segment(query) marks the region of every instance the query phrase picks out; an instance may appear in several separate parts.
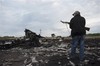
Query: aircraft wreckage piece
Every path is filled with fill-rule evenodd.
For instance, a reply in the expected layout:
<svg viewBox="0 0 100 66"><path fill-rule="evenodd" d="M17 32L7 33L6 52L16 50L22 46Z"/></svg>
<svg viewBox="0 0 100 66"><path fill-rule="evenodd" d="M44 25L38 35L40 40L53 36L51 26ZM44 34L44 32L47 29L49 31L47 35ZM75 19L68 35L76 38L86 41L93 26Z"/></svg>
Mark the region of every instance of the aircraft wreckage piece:
<svg viewBox="0 0 100 66"><path fill-rule="evenodd" d="M7 49L20 46L22 47L26 47L24 46L29 47L39 47L41 45L39 41L39 38L44 38L42 36L38 35L34 32L30 31L32 30L26 29L25 29L24 33L25 31L25 37L14 39L9 39L5 40L4 38L4 40L0 40L0 49Z"/></svg>

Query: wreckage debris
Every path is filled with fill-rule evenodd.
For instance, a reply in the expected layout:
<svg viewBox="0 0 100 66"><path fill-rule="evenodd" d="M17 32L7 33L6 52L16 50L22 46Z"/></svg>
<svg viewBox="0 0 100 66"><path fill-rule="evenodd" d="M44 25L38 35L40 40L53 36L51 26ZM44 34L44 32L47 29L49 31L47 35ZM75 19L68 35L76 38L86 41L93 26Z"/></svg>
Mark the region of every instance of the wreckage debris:
<svg viewBox="0 0 100 66"><path fill-rule="evenodd" d="M54 44L53 42L46 44L43 44L46 46L41 45L43 46L31 48L26 49L19 47L14 48L6 50L0 50L0 63L1 61L0 65L5 66L75 66L75 64L79 62L77 56L75 60L75 61L70 59L69 57L70 51L70 43L58 42L58 44L54 42ZM89 46L90 45L92 44L90 43L92 42L88 42L91 44L88 44L87 45L88 47L86 47L85 56L85 58L83 66L99 66L100 60L100 46L97 47L99 48L94 48L93 46L89 48ZM46 45L48 45L51 44L53 45L47 47ZM100 43L99 41L98 45ZM78 51L77 54L78 56ZM78 66L78 64L76 65Z"/></svg>
<svg viewBox="0 0 100 66"><path fill-rule="evenodd" d="M15 40L12 42L6 42L4 40L2 44L2 41L0 41L0 43L3 47L3 43L5 47L5 50L4 48L0 46L0 48L3 48L0 51L0 66L80 66L79 64L78 56L79 52L79 51L78 49L76 55L77 55L75 59L71 60L69 56L70 56L70 52L71 48L70 44L71 38L62 38L64 39L60 38L41 38L35 33L34 33L31 31L27 29L25 31L25 37L23 39L19 39ZM81 66L99 66L100 62L100 38L94 38L96 39L90 38L88 39L86 39L85 50L85 59L82 65ZM8 47L13 47L11 48L6 49ZM6 47L5 45L10 45ZM11 43L12 43L14 44L12 45Z"/></svg>
<svg viewBox="0 0 100 66"><path fill-rule="evenodd" d="M40 38L44 38L42 36L38 35L35 32L32 32L31 30L28 29L25 29L24 33L25 32L25 36L21 38L15 38L15 39L7 39L5 40L4 38L3 40L0 40L0 49L9 49L9 48L13 48L13 47L26 47L26 48L30 48L30 47L40 47L41 45L39 41ZM27 46L27 47L26 46Z"/></svg>

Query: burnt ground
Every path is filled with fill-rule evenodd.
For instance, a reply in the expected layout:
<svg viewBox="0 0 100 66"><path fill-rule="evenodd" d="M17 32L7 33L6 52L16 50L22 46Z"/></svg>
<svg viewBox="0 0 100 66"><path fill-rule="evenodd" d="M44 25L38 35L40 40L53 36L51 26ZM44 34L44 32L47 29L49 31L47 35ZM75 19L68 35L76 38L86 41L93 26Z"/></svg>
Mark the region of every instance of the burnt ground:
<svg viewBox="0 0 100 66"><path fill-rule="evenodd" d="M52 42L47 44L40 46L42 47L32 47L30 48L16 47L4 50L0 50L0 66L79 66L78 63L79 65L78 53L79 53L78 49L76 55L77 55L75 59L69 59L70 49L70 43L66 42ZM100 39L88 39L86 40L85 53L85 59L82 66L100 66L100 41L99 41Z"/></svg>

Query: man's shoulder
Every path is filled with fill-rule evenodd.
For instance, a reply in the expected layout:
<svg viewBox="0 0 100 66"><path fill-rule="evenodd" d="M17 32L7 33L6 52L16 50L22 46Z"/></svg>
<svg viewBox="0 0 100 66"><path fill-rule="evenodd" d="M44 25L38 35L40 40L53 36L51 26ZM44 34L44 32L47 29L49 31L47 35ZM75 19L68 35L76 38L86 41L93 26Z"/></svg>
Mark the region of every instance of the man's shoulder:
<svg viewBox="0 0 100 66"><path fill-rule="evenodd" d="M82 15L81 18L85 19Z"/></svg>
<svg viewBox="0 0 100 66"><path fill-rule="evenodd" d="M75 19L75 17L72 17L71 20Z"/></svg>

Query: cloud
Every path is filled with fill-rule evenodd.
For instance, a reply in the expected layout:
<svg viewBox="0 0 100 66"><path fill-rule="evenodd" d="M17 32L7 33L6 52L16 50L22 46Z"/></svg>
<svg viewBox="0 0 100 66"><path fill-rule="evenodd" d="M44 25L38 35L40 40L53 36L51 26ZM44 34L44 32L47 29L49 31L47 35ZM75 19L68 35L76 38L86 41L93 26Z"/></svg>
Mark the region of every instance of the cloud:
<svg viewBox="0 0 100 66"><path fill-rule="evenodd" d="M99 25L100 19L99 20L100 15L99 10L100 10L99 6L100 6L99 2L100 2L99 0L89 0L91 1L87 0L76 0L78 1L72 0L1 0L0 3L0 30L4 30L2 31L0 31L0 35L2 36L7 35L12 35L19 36L24 35L24 30L25 28L29 28L30 29L38 34L39 34L40 28L42 31L42 35L45 36L50 36L50 34L55 33L58 35L65 36L66 36L70 35L70 31L69 27L67 30L66 25L65 25L61 23L60 24L60 20L70 21L71 17L72 19L72 14L75 10L79 10L81 12L82 16L84 16L86 19L87 23L86 27L87 26L91 27L91 32L90 30L91 34L93 32L100 32L99 28L100 24Z"/></svg>

